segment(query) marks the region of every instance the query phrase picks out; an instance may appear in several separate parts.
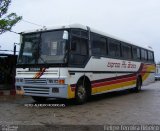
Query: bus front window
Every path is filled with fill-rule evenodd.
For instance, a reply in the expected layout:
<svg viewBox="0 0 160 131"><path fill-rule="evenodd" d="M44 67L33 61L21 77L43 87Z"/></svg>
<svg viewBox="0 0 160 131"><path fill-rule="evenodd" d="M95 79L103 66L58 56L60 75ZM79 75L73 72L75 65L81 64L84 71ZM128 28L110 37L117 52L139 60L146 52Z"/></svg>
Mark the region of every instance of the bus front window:
<svg viewBox="0 0 160 131"><path fill-rule="evenodd" d="M34 64L38 62L38 48L40 40L40 34L33 34L31 35L25 35L23 38L23 43L22 43L19 57L18 62L20 64Z"/></svg>
<svg viewBox="0 0 160 131"><path fill-rule="evenodd" d="M48 32L42 33L41 38L40 54L39 63L41 63L43 64L42 58L46 63L64 63L64 58L66 51L66 41L67 40L63 39L63 31L57 31L55 32Z"/></svg>
<svg viewBox="0 0 160 131"><path fill-rule="evenodd" d="M23 42L21 48L19 57L18 62L18 64L43 64L50 63L48 64L61 63L65 63L64 58L67 51L66 50L66 43L67 41L66 36L64 40L64 32L66 35L66 31L62 31L56 31L44 32L34 35L36 34L28 34L23 36Z"/></svg>

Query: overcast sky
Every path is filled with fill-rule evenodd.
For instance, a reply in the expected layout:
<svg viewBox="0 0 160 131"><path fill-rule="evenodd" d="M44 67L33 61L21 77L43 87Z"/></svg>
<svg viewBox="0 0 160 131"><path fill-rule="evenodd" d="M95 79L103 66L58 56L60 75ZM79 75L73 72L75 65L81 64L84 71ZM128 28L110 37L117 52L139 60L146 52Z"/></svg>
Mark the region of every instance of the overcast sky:
<svg viewBox="0 0 160 131"><path fill-rule="evenodd" d="M23 19L40 25L47 26L66 25L75 23L79 23L85 25L87 25L96 29L118 37L127 41L131 41L133 43L143 46L151 46L155 52L156 62L160 61L160 0L13 0L10 6L8 12L16 12L18 15L23 16ZM1 49L13 49L13 43L15 42L19 43L19 35L12 33L8 32L0 35L0 43ZM40 28L40 27L21 21L12 29L13 31L20 32L27 30Z"/></svg>

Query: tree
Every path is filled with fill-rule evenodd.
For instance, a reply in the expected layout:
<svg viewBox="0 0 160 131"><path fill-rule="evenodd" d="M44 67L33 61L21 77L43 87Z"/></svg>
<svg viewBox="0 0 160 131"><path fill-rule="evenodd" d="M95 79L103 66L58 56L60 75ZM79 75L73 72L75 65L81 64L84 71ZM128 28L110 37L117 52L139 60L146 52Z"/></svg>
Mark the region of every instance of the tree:
<svg viewBox="0 0 160 131"><path fill-rule="evenodd" d="M11 0L0 0L0 35L5 32L7 31L11 31L12 27L23 18L21 16L17 16L17 15L16 13L12 13L7 15L8 8L11 2Z"/></svg>

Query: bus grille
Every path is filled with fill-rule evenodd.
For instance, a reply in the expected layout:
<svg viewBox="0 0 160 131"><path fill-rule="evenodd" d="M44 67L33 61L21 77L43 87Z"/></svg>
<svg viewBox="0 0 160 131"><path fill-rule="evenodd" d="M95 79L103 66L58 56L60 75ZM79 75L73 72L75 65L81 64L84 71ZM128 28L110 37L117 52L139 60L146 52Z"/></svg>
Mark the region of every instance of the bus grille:
<svg viewBox="0 0 160 131"><path fill-rule="evenodd" d="M27 84L36 84L41 85L44 84L42 85L46 84L47 84L47 83L46 79L24 79L24 83Z"/></svg>
<svg viewBox="0 0 160 131"><path fill-rule="evenodd" d="M49 95L49 88L47 87L29 87L25 86L23 87L25 94L36 95L40 94L43 95Z"/></svg>

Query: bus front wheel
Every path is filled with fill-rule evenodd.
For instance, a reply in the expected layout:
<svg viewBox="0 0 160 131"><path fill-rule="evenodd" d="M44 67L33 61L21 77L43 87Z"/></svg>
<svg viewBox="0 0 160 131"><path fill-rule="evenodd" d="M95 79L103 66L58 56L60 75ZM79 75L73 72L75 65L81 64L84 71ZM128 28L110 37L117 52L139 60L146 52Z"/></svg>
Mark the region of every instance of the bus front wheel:
<svg viewBox="0 0 160 131"><path fill-rule="evenodd" d="M87 91L85 85L82 83L78 83L80 84L77 84L76 93L76 95L75 99L77 104L84 104L87 100Z"/></svg>

